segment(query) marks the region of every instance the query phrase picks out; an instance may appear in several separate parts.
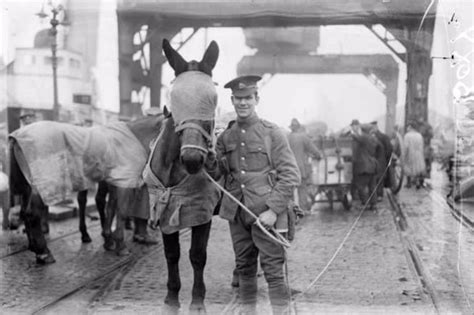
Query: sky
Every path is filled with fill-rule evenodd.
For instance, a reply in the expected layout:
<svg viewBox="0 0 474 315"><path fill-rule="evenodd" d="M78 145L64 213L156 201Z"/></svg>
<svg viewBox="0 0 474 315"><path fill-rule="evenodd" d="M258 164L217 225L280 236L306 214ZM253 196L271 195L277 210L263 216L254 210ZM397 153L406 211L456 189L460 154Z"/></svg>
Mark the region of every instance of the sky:
<svg viewBox="0 0 474 315"><path fill-rule="evenodd" d="M354 118L364 121L370 121L385 113L385 95L380 91L362 75L339 75L333 74L321 75L276 74L260 90L260 103L257 108L259 115L282 126L288 126L291 119L296 118L305 123L316 120L323 120L334 130L344 127ZM223 88L224 84L236 76L236 65L243 56L254 53L246 44L242 29L238 28L209 28L206 34L203 29L179 51L187 59L200 59L209 40L216 40L220 48L220 56L214 71L213 80L218 83L219 106L223 112L232 110L229 91ZM1 6L0 23L0 53L8 60L13 59L15 47L31 47L36 30L48 27L47 22L42 24L34 14L40 10L43 0L15 0L6 7L5 0ZM373 54L380 53L393 54L364 26L349 25L351 26L324 26L320 28L320 46L317 50L318 54ZM449 102L450 93L442 78L450 71L446 63L434 62L429 101L431 108L445 115L453 114ZM450 0L441 0L438 12L443 17L437 20L432 55L447 55L449 36L446 32L444 18L450 14ZM96 70L100 77L118 77L118 65L106 50L98 53L108 61L107 66ZM405 99L406 66L396 58L399 64L400 74L397 107L403 106ZM101 37L101 46L106 48L117 43L116 30L109 28L109 34ZM109 96L104 98L104 102L114 104L116 111L119 105L112 101L117 98L117 91L110 91ZM163 83L168 85L174 76L169 67L164 69ZM116 14L109 7L110 12L104 13L110 20ZM100 88L106 88L106 84Z"/></svg>

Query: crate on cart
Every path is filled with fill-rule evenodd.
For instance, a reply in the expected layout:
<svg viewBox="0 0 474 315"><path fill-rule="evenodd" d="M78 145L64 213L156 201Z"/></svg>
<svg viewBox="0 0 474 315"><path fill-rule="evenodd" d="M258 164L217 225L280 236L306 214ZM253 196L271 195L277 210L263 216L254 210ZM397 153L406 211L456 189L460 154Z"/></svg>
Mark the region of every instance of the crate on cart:
<svg viewBox="0 0 474 315"><path fill-rule="evenodd" d="M314 202L328 202L332 210L334 201L341 202L346 210L351 209L352 199L351 193L352 173L352 139L345 137L322 137L315 140L314 142L322 154L322 159L318 161L313 159L312 164L312 191ZM316 196L324 197L326 198L316 200Z"/></svg>

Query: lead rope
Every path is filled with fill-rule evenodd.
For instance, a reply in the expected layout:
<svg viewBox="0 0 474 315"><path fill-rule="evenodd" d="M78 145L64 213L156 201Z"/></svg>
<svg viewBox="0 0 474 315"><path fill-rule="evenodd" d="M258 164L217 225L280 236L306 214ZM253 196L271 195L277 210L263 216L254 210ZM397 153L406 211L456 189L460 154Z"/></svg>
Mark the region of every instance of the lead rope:
<svg viewBox="0 0 474 315"><path fill-rule="evenodd" d="M381 183L384 179L385 175L392 164L393 160L393 155L392 155L387 166L384 171L383 174L377 183L374 189L367 200L362 209L348 231L333 255L323 269L311 283L307 286L305 290L295 295L295 298L291 301L290 310L293 309L294 314L298 314L296 307L296 299L305 294L310 290L328 269L335 259L339 253L360 219L362 214L366 209L369 203L376 192Z"/></svg>
<svg viewBox="0 0 474 315"><path fill-rule="evenodd" d="M204 172L206 175L217 187L220 190L230 198L252 217L255 219L255 223L270 239L288 249L291 245L282 235L276 231L273 227L268 230L262 225L258 217L252 212L242 203L224 188L217 182L206 172Z"/></svg>

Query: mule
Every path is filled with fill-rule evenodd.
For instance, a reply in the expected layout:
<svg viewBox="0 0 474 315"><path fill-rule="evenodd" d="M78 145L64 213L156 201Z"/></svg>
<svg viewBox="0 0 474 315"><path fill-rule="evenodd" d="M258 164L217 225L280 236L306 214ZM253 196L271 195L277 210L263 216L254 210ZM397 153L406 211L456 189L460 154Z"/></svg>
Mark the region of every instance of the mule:
<svg viewBox="0 0 474 315"><path fill-rule="evenodd" d="M189 257L194 273L190 311L200 313L205 311L204 301L206 290L203 275L207 257L207 248L211 225L212 215L219 198L219 192L205 175L206 170L212 173L213 155L211 150L215 108L217 100L215 89L211 76L218 57L218 45L212 41L200 62L194 61L186 62L165 38L163 42L163 49L171 67L175 70L176 78L171 90L170 111L164 107L165 119L160 133L155 143L144 174L144 178L154 198L152 202L160 225L168 271L167 294L164 300L164 313L178 313L180 308L179 295L181 284L178 264L180 256L179 230L191 227L191 246L189 252Z"/></svg>
<svg viewBox="0 0 474 315"><path fill-rule="evenodd" d="M115 201L108 203L103 224L103 234L106 240L103 247L108 250L115 250L118 255L125 255L129 253L124 241L125 218L130 210L149 214L148 192L141 179L142 171L150 151L149 143L157 136L164 118L163 115L146 117L126 123L117 123L102 127L93 127L95 134L91 136L80 127L49 121L37 122L27 126L10 135L10 173L11 193L20 195L21 205L20 214L24 222L30 250L36 254L36 263L41 264L55 263L55 258L47 246L41 227L41 223L48 204L52 204L51 200L60 201L64 196L63 191L85 191L84 177L97 182L103 180L110 186L109 198ZM48 151L44 146L54 146L54 140L66 138L64 130L73 129L78 132L83 132L87 136L68 139L65 147L73 152L67 152L63 149L58 153ZM30 141L20 144L21 136L34 138L39 133L44 133L48 127L52 127L47 133L47 144ZM48 184L53 186L62 180L65 175L70 175L74 179L67 178L66 189L61 185L50 190ZM132 149L115 137L124 133L132 143ZM61 168L64 156L67 156L67 174ZM111 231L113 213L117 216L115 231ZM135 157L137 161L131 162L126 161L129 156ZM29 160L27 154L32 152L34 157ZM97 140L99 134L105 134L103 139ZM77 148L71 149L76 141ZM90 143L96 141L95 146ZM44 168L50 171L45 173ZM144 225L146 230L146 219Z"/></svg>

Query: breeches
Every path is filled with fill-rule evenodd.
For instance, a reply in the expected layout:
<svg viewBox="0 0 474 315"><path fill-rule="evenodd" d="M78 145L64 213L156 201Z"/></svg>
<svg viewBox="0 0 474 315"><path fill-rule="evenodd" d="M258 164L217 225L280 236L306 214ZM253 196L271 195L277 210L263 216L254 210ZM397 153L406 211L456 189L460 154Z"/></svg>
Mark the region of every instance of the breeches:
<svg viewBox="0 0 474 315"><path fill-rule="evenodd" d="M233 246L236 258L236 268L239 275L240 298L243 304L255 304L257 300L257 269L258 257L260 254L260 261L263 272L268 285L270 299L272 306L287 306L289 298L289 292L285 280L284 270L285 254L283 247L275 243L258 228L252 221L249 215L239 208L234 221L229 222L230 229Z"/></svg>

